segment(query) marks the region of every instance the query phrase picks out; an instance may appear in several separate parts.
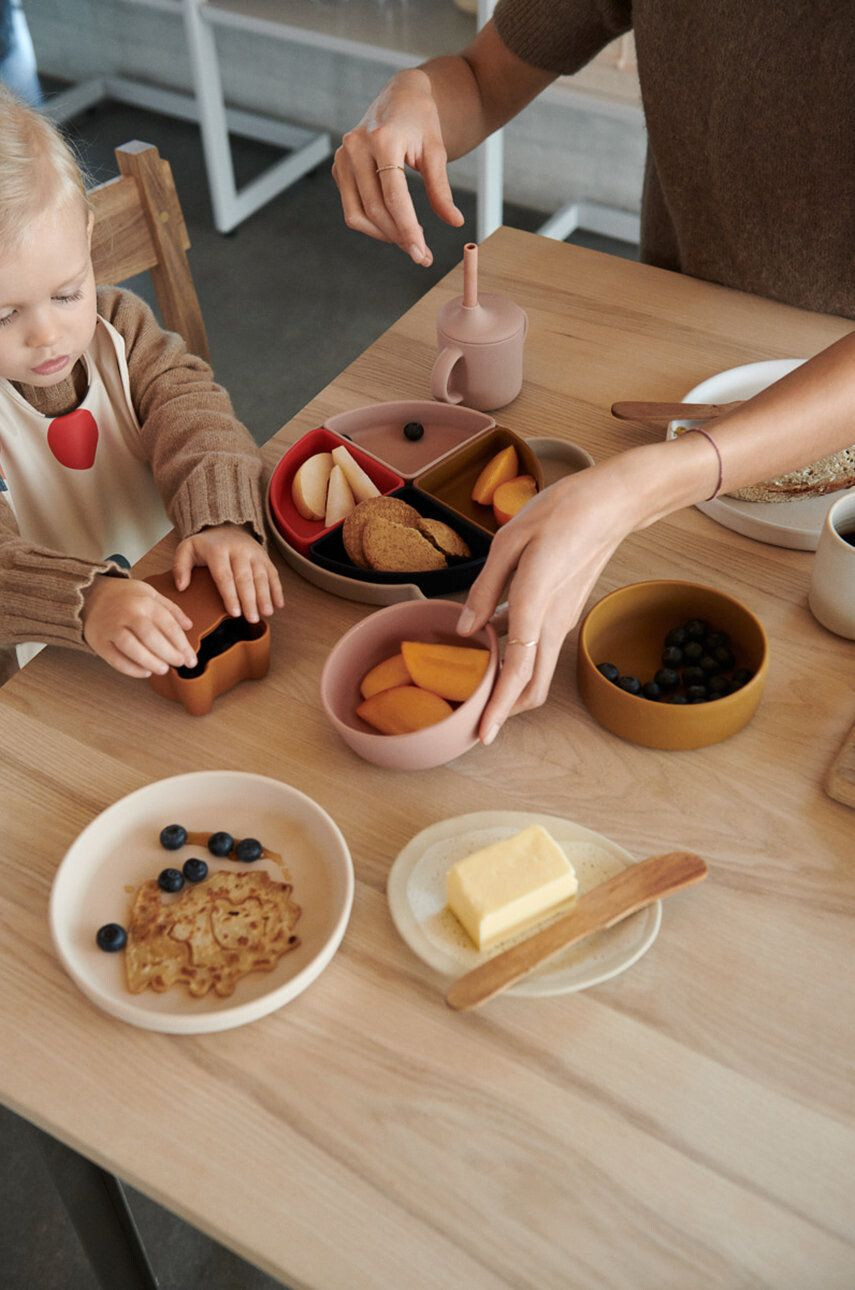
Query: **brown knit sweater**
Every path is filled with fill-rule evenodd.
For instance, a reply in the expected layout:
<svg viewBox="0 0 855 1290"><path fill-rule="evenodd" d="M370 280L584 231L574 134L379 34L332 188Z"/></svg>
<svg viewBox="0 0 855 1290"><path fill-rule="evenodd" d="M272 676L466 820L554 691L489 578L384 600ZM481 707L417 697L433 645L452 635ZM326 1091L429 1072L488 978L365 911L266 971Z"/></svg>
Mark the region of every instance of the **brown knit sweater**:
<svg viewBox="0 0 855 1290"><path fill-rule="evenodd" d="M214 382L210 366L189 351L179 336L161 329L148 306L129 291L108 287L98 289L98 312L118 330L125 342L132 400L141 428L141 444L168 514L182 539L207 526L229 522L248 526L264 541L260 451L236 418L227 392ZM116 573L116 568L36 546L19 537L11 507L0 499L0 684L16 667L13 645L33 641L87 650L82 631L83 593L97 574ZM66 380L49 388L17 387L31 405L50 418L72 410L86 394L85 369L80 362Z"/></svg>
<svg viewBox="0 0 855 1290"><path fill-rule="evenodd" d="M642 256L647 262L809 309L855 318L855 0L706 0L499 0L494 17L499 35L512 52L533 66L565 75L579 69L613 38L633 27L648 134L648 153L642 207Z"/></svg>

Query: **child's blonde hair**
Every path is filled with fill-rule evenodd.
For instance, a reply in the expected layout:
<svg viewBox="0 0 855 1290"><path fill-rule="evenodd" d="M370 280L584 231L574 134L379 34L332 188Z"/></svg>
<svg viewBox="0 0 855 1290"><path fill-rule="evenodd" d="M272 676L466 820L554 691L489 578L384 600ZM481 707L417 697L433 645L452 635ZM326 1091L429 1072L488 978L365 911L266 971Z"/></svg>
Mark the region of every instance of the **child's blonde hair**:
<svg viewBox="0 0 855 1290"><path fill-rule="evenodd" d="M77 198L87 207L85 177L69 144L54 124L46 117L20 100L5 87L0 86L0 245L15 245L23 239L33 218L44 210Z"/></svg>

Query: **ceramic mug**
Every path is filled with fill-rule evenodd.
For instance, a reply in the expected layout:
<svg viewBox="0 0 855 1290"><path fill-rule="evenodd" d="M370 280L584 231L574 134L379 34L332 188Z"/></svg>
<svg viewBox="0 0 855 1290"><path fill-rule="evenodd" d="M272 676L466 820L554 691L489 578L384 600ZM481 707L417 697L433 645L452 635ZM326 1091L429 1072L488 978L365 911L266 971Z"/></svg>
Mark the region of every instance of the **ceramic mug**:
<svg viewBox="0 0 855 1290"><path fill-rule="evenodd" d="M809 594L809 606L816 619L825 627L843 637L855 640L855 491L838 499L828 511L815 556Z"/></svg>
<svg viewBox="0 0 855 1290"><path fill-rule="evenodd" d="M504 406L515 399L522 388L524 343L528 328L528 317L520 310L522 316L519 329L501 340L471 342L457 339L440 329L437 334L440 350L431 373L431 395L439 401L460 404L483 411L490 411Z"/></svg>

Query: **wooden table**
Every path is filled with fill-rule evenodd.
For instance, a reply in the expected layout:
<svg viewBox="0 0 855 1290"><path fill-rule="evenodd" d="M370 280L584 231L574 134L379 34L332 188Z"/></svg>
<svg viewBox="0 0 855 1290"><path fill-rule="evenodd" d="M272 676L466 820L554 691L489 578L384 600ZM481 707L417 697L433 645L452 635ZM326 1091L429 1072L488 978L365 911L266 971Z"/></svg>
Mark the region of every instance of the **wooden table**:
<svg viewBox="0 0 855 1290"><path fill-rule="evenodd" d="M692 753L658 753L624 743L595 726L576 697L571 637L546 708L513 720L491 749L476 748L454 765L421 775L387 773L355 759L327 725L317 705L319 669L334 640L368 609L329 597L285 570L288 609L275 625L271 677L220 699L212 715L197 721L88 657L49 650L2 692L1 1096L12 1108L293 1286L381 1290L516 1287L634 1290L849 1289L855 1284L853 1076L855 814L824 796L820 781L853 716L853 645L820 629L805 607L811 555L755 544L689 510L628 540L604 572L595 594L640 577L677 575L726 587L758 611L771 636L771 672L757 719L733 740ZM223 767L274 775L311 794L340 824L352 849L358 885L352 920L339 954L311 989L278 1013L244 1029L198 1038L165 1037L118 1024L89 1005L58 966L47 932L50 879L68 844L103 807L147 782L187 770ZM550 811L606 833L639 856L679 846L700 851L712 867L708 883L668 904L657 944L630 972L586 993L542 1000L499 999L475 1015L454 1015L443 1005L439 981L397 938L383 892L391 860L414 833L446 816L494 807ZM506 229L482 249L483 288L509 291L531 314L525 391L502 419L520 432L569 436L600 458L654 434L609 418L616 398L675 398L709 373L749 360L817 352L851 325ZM332 413L374 400L426 395L436 309L462 285L458 269L375 343L266 447L270 465L288 442ZM146 571L167 563L168 541L144 562Z"/></svg>

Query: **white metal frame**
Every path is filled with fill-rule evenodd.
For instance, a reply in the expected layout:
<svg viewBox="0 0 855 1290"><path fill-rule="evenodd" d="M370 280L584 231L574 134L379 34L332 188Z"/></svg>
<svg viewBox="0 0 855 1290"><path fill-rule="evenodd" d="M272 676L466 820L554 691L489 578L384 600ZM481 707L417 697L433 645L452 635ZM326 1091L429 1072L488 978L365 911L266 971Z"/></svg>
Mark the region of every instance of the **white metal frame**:
<svg viewBox="0 0 855 1290"><path fill-rule="evenodd" d="M193 95L151 86L125 77L107 75L75 86L53 99L44 110L56 121L65 121L106 98L164 113L180 119L196 121L200 128L215 226L222 234L228 232L331 155L332 149L330 134L292 125L261 114L225 107L215 36L206 0L141 0L150 7L171 11L182 10L192 69L194 91ZM288 156L279 160L239 191L236 185L229 138L231 132L290 150Z"/></svg>

